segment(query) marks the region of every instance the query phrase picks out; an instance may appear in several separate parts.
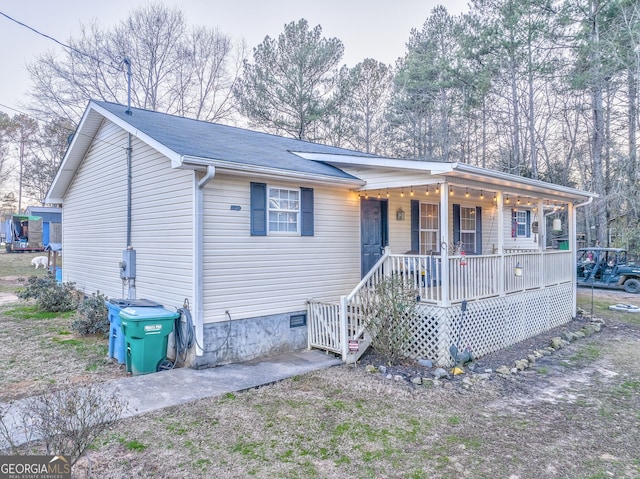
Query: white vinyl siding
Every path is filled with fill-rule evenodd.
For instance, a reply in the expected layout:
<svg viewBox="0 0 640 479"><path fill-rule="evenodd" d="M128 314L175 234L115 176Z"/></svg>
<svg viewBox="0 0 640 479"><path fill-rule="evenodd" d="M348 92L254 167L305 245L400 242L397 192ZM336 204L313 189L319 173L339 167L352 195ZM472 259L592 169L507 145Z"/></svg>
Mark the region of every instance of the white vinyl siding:
<svg viewBox="0 0 640 479"><path fill-rule="evenodd" d="M512 229L514 228L513 213L511 208L505 208L504 212L504 228L503 232L504 236L504 245L505 249L533 249L538 248L538 234L530 233L529 237L525 236L527 235L514 237ZM536 212L531 210L530 217L530 222L538 221ZM525 226L527 225L522 224L522 229L526 228L525 231L531 231L531 225ZM526 209L521 211L526 214Z"/></svg>
<svg viewBox="0 0 640 479"><path fill-rule="evenodd" d="M359 196L344 187L330 187L297 181L287 182L278 181L279 187L294 189L309 187L314 189L314 236L275 235L271 236L250 236L250 181L245 177L233 177L220 173L205 188L205 222L204 285L205 291L204 322L227 321L226 310L233 319L245 318L305 310L308 298L335 300L351 291L360 280Z"/></svg>
<svg viewBox="0 0 640 479"><path fill-rule="evenodd" d="M79 168L64 198L63 211L63 280L76 283L77 288L88 293L99 291L111 298L126 297L127 293L119 276L119 263L122 259L122 251L126 248L127 202L126 133L109 122L105 122ZM168 307L181 306L184 300L192 295L191 281L192 261L192 213L191 172L171 169L169 160L141 142L134 140L132 162L132 244L137 253L136 281L137 297L158 301Z"/></svg>

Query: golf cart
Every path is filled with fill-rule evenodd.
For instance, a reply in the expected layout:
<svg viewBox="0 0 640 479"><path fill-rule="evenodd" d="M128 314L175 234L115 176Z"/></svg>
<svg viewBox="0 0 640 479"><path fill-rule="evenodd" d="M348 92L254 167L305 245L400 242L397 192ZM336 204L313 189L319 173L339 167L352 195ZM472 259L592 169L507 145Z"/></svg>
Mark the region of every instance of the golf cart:
<svg viewBox="0 0 640 479"><path fill-rule="evenodd" d="M589 286L602 288L623 289L629 293L640 293L640 266L627 263L627 250L619 248L606 248L594 247L592 248L582 248L577 250L577 285L582 286Z"/></svg>

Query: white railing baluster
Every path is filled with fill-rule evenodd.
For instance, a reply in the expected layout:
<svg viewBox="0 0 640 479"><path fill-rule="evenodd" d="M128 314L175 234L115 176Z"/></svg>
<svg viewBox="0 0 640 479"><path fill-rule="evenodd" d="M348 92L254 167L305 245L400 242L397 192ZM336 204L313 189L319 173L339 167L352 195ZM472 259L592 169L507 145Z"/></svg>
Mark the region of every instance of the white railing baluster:
<svg viewBox="0 0 640 479"><path fill-rule="evenodd" d="M503 255L448 256L448 264L444 265L440 256L422 255L391 255L387 249L380 260L349 295L341 297L340 302L330 303L310 300L308 304L308 347L316 347L342 355L344 360L358 358L348 352L348 340L353 339L365 341L364 321L360 312L360 296L363 288L372 288L386 276L403 275L417 291L421 302L442 306L442 277L448 277L449 299L450 303L496 297L572 282L572 270L575 266L574 253L570 251L511 250ZM522 276L516 277L514 269L518 263L522 268ZM448 275L443 274L442 267L448 268ZM461 264L463 258L466 265Z"/></svg>

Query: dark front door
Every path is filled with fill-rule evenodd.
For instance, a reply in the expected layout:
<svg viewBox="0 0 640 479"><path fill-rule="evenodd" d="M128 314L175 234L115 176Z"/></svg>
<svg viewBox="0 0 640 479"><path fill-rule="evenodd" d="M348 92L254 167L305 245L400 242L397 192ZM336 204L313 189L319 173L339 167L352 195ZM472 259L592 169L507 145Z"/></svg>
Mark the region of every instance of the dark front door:
<svg viewBox="0 0 640 479"><path fill-rule="evenodd" d="M362 199L361 202L361 276L364 276L375 264L381 258L383 249L387 244L387 200Z"/></svg>

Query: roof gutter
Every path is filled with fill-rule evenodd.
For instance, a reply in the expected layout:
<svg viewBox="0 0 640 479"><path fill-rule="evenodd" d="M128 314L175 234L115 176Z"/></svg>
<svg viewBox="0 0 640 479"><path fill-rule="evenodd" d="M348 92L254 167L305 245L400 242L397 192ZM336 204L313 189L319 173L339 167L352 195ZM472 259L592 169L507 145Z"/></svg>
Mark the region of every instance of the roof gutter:
<svg viewBox="0 0 640 479"><path fill-rule="evenodd" d="M203 349L204 339L204 256L204 188L215 177L216 171L214 166L208 165L204 176L200 178L196 171L193 172L194 185L194 235L193 242L194 246L193 251L193 287L194 310L192 314L194 322L196 342L196 356L202 356L204 353Z"/></svg>
<svg viewBox="0 0 640 479"><path fill-rule="evenodd" d="M213 166L219 170L224 170L239 175L249 176L253 177L259 175L268 177L281 178L284 176L291 179L297 179L314 182L329 182L333 184L342 184L347 186L358 187L364 186L366 182L360 179L354 178L343 178L332 176L298 172L290 170L244 164L240 164L217 159L201 158L185 155L181 155L178 163L172 163L173 168L179 168L203 170L209 166Z"/></svg>
<svg viewBox="0 0 640 479"><path fill-rule="evenodd" d="M594 196L590 196L587 200L574 206L576 209L580 207L586 206L592 203L594 199Z"/></svg>
<svg viewBox="0 0 640 479"><path fill-rule="evenodd" d="M454 170L487 178L492 178L499 181L517 183L538 189L549 190L565 195L576 197L577 196L592 198L594 194L568 187L535 179L517 176L512 174L495 170L486 169L463 163L458 162L452 164Z"/></svg>
<svg viewBox="0 0 640 479"><path fill-rule="evenodd" d="M339 165L392 168L398 170L414 170L426 172L433 176L463 175L465 174L485 181L489 179L494 181L496 187L502 188L509 184L521 189L535 191L551 191L568 198L583 198L597 195L572 188L523 177L499 171L487 169L459 162L441 162L382 157L372 157L353 155L343 155L320 153L293 152L304 159L316 161L323 161L330 164Z"/></svg>

